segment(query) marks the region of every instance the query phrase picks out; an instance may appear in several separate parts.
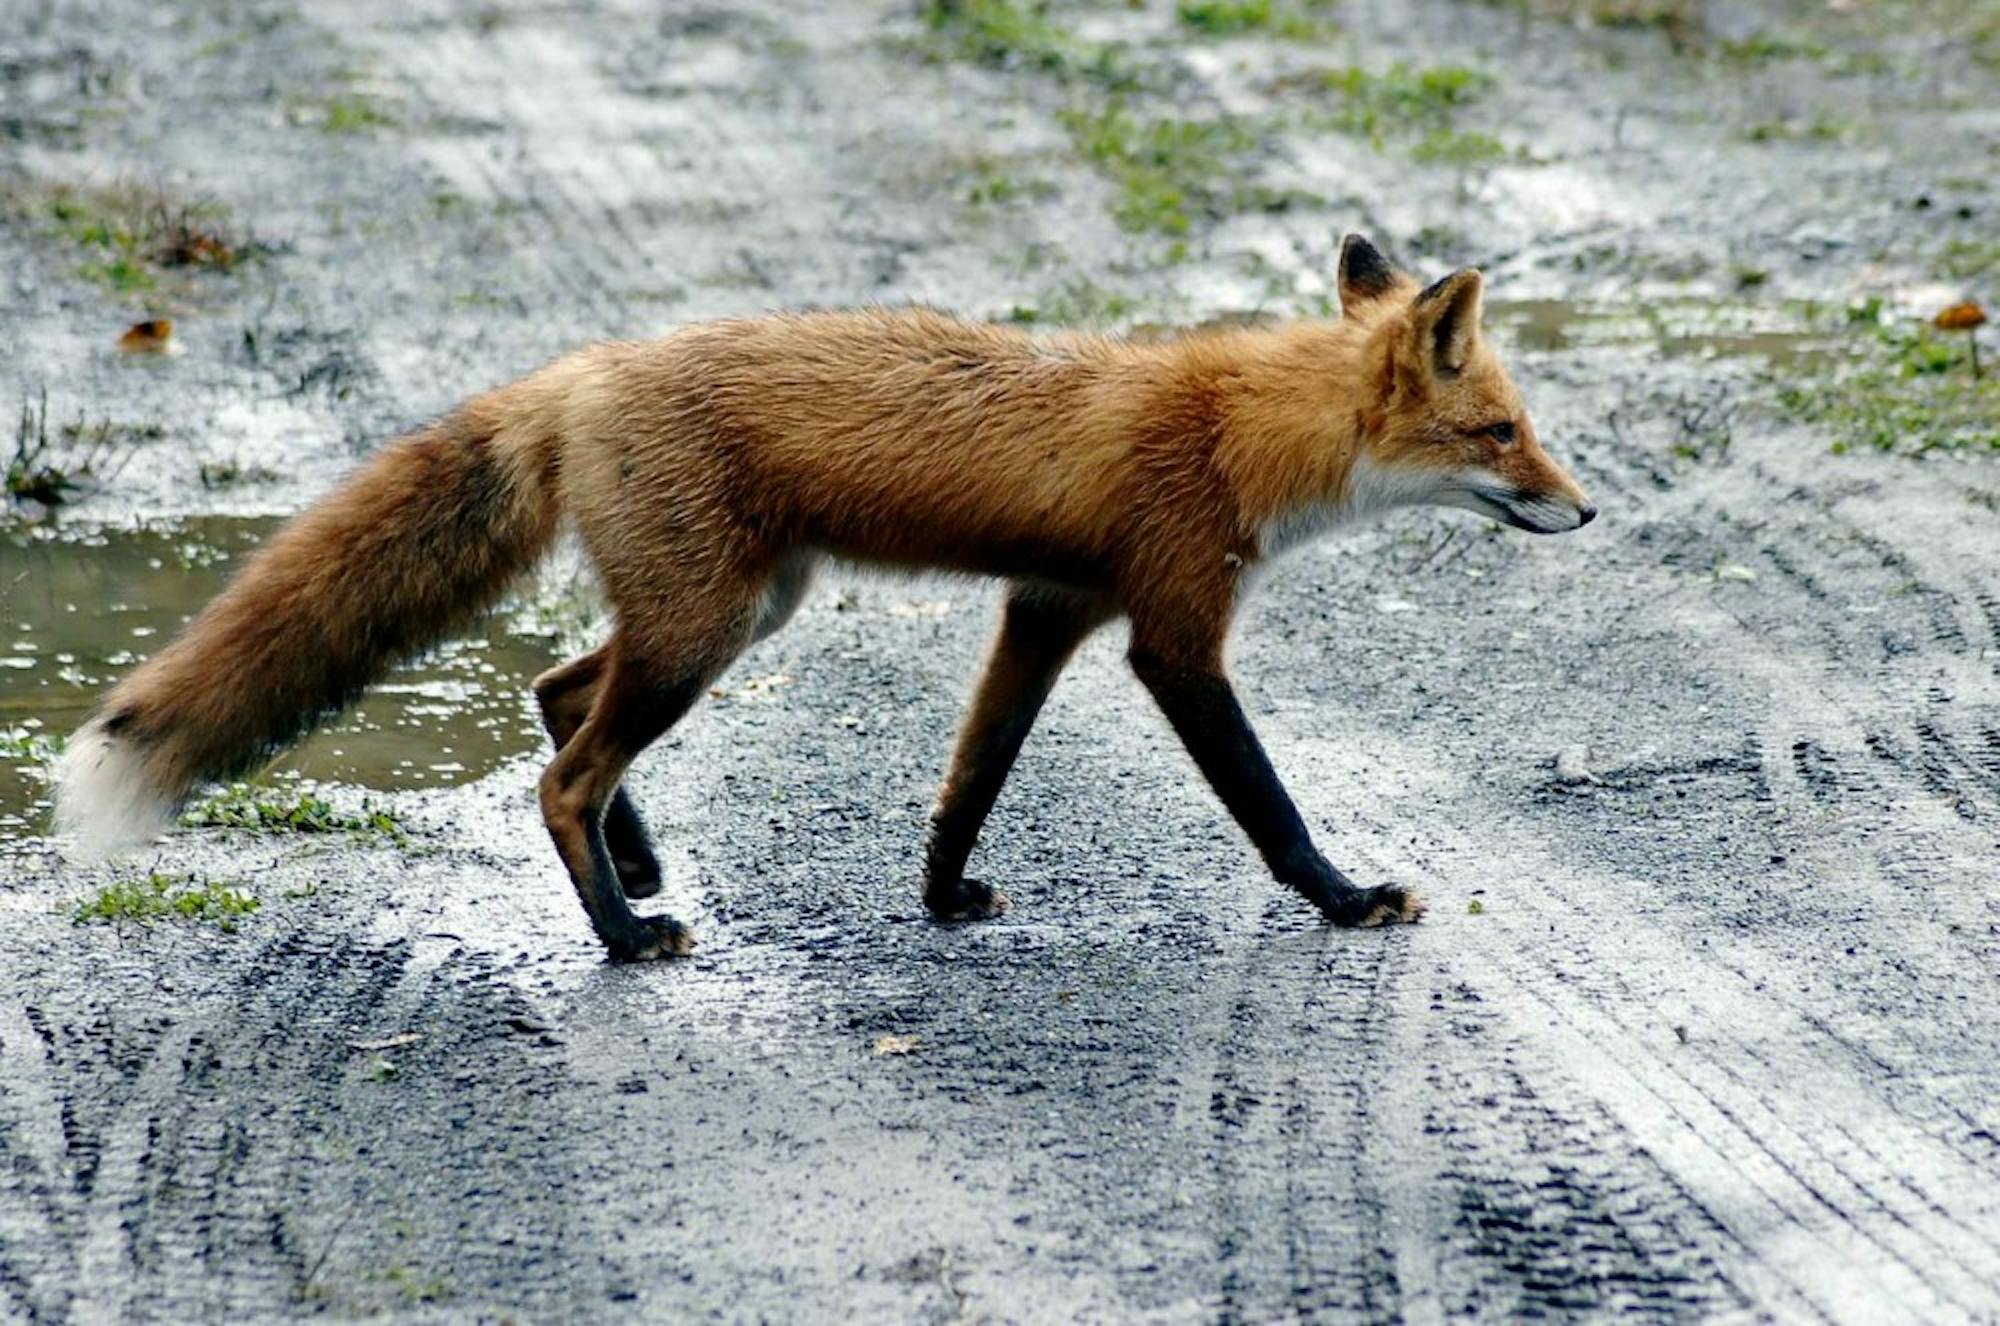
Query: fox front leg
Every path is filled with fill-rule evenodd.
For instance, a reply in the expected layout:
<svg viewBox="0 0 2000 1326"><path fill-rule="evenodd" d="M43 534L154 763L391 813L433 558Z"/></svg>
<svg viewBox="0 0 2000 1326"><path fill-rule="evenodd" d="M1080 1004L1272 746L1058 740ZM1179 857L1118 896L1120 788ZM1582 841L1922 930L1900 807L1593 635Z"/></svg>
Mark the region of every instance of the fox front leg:
<svg viewBox="0 0 2000 1326"><path fill-rule="evenodd" d="M939 920L981 920L1001 913L1007 898L980 881L965 879L963 871L978 835L1052 686L1078 644L1111 615L1111 604L1098 596L1040 586L1012 585L1003 604L1000 624L973 700L962 723L954 755L933 809L925 863L924 902Z"/></svg>
<svg viewBox="0 0 2000 1326"><path fill-rule="evenodd" d="M1275 877L1314 904L1331 923L1344 926L1372 926L1395 921L1417 921L1425 907L1416 895L1395 884L1365 888L1354 884L1315 848L1307 828L1274 771L1219 665L1189 662L1155 648L1135 633L1130 663L1221 800L1258 849Z"/></svg>

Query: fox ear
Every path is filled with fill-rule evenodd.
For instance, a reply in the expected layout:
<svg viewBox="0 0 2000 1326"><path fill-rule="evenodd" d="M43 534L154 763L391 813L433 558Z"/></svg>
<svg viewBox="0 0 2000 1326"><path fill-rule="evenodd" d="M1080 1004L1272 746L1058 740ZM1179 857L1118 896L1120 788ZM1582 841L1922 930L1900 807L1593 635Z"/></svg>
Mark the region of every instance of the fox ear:
<svg viewBox="0 0 2000 1326"><path fill-rule="evenodd" d="M1339 256L1337 281L1339 296L1344 310L1389 294L1396 282L1396 272L1391 263L1369 240L1357 233L1350 233L1343 239Z"/></svg>
<svg viewBox="0 0 2000 1326"><path fill-rule="evenodd" d="M1423 290L1412 305L1411 322L1420 351L1426 352L1433 369L1443 375L1454 375L1465 367L1478 340L1483 282L1479 270L1467 268L1455 272Z"/></svg>

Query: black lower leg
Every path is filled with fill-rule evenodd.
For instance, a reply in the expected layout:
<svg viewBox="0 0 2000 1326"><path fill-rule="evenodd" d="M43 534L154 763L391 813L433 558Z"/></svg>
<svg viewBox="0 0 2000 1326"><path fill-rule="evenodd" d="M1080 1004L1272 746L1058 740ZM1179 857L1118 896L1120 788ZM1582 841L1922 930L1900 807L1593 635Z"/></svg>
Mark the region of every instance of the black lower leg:
<svg viewBox="0 0 2000 1326"><path fill-rule="evenodd" d="M1007 712L997 716L991 724L965 734L959 758L965 767L962 776L955 778L933 812L926 847L926 880L932 884L949 884L960 879L978 835L991 810L1048 693L1046 685L1023 697Z"/></svg>
<svg viewBox="0 0 2000 1326"><path fill-rule="evenodd" d="M693 946L690 934L677 920L634 915L605 831L619 781L632 758L675 723L691 705L701 689L699 679L659 686L613 675L597 698L590 717L565 743L541 783L543 816L598 936L614 958L633 960L683 953Z"/></svg>
<svg viewBox="0 0 2000 1326"><path fill-rule="evenodd" d="M605 650L600 649L538 677L534 688L545 726L558 755L577 732L589 710L606 664ZM620 883L628 899L644 899L659 893L662 875L649 834L631 796L621 785L615 792L604 817L603 830Z"/></svg>
<svg viewBox="0 0 2000 1326"><path fill-rule="evenodd" d="M964 878L965 865L1023 745L1064 664L1079 642L1104 618L1108 610L1096 599L1018 588L1011 591L1004 606L1000 629L958 739L952 762L933 811L926 849L924 895L927 906L939 917L952 919L991 916L1004 908L1007 900L985 884Z"/></svg>
<svg viewBox="0 0 2000 1326"><path fill-rule="evenodd" d="M1328 919L1342 925L1373 925L1385 920L1414 920L1422 905L1399 886L1358 887L1317 850L1306 826L1259 743L1226 678L1216 671L1173 664L1135 649L1131 662L1211 786L1260 852L1275 877L1314 904Z"/></svg>

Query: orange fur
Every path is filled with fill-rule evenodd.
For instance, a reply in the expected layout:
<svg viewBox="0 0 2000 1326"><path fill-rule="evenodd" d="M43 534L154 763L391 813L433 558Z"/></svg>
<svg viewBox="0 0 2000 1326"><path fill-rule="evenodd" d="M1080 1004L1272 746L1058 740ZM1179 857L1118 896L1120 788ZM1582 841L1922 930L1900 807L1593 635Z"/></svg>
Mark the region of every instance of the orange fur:
<svg viewBox="0 0 2000 1326"><path fill-rule="evenodd" d="M950 814L989 746L1010 762L1013 718L1043 695L1071 647L1098 622L1122 611L1158 675L1220 672L1221 644L1247 569L1275 552L1280 529L1394 500L1500 504L1517 523L1590 516L1580 490L1541 449L1511 383L1477 333L1479 276L1463 272L1427 292L1383 267L1350 269L1343 251L1343 317L1142 344L1093 335L1035 336L921 310L791 314L699 325L655 342L597 344L467 404L441 423L390 446L347 484L279 532L178 640L132 673L105 700L69 782L86 789L105 768L135 777L154 806L175 806L199 783L241 771L349 699L395 660L454 631L538 558L564 515L578 528L617 615L617 634L586 666L556 673L542 691L559 754L541 786L548 827L606 943L629 957L684 949L685 931L648 933L605 888L599 825L626 765L756 633L776 628L819 555L900 567L933 567L1006 577L1026 585L939 805ZM65 783L66 821L88 830L117 800L73 796ZM1035 611L1054 592L1068 605L1056 619ZM1510 444L1479 431L1504 420L1516 429Z"/></svg>

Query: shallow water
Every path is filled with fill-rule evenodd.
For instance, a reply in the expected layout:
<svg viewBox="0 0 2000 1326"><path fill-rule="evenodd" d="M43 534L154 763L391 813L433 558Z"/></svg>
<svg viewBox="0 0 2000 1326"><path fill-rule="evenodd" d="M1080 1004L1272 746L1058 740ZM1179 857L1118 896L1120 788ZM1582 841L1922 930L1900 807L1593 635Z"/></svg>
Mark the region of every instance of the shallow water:
<svg viewBox="0 0 2000 1326"><path fill-rule="evenodd" d="M1604 345L1652 344L1667 357L1743 357L1761 360L1773 367L1804 364L1837 354L1838 340L1823 329L1810 327L1778 308L1725 301L1673 300L1637 305L1613 305L1576 300L1490 300L1486 306L1490 325L1499 338L1529 352L1549 352Z"/></svg>
<svg viewBox="0 0 2000 1326"><path fill-rule="evenodd" d="M23 525L0 529L0 788L0 836L30 831L45 814L48 789L44 765L52 743L82 723L106 687L162 645L225 584L235 565L280 523L270 518L207 517L80 536L58 527ZM545 742L526 687L531 677L557 660L557 646L547 637L518 633L499 619L393 673L334 723L273 763L273 773L390 789L462 784ZM217 678L217 685L246 684L249 679Z"/></svg>

